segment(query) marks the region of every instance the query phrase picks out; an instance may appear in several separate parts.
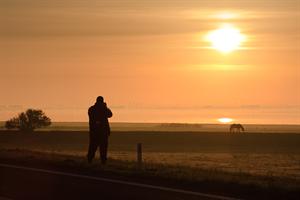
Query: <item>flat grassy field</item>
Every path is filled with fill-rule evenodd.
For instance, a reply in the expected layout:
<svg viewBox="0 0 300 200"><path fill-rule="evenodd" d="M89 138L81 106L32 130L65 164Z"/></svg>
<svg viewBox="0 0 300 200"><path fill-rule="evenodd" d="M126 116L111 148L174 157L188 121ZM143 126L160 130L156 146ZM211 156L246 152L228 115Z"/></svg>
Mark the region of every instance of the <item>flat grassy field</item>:
<svg viewBox="0 0 300 200"><path fill-rule="evenodd" d="M143 158L146 163L153 163L213 170L217 170L258 175L277 177L283 177L300 180L300 134L288 133L250 133L231 135L227 133L217 132L191 132L135 131L123 132L113 131L110 138L109 151L109 157L113 159L128 161L134 161L136 157L136 143L142 143L143 147ZM88 131L39 131L32 134L27 134L10 131L0 131L0 149L20 149L79 156L85 156L88 145Z"/></svg>
<svg viewBox="0 0 300 200"><path fill-rule="evenodd" d="M187 190L234 197L244 199L283 199L298 200L300 191L300 181L294 178L282 177L275 177L271 175L259 175L241 172L230 172L213 168L205 169L198 167L193 167L180 165L155 163L146 161L140 168L135 161L126 161L117 159L109 158L108 163L104 166L97 160L89 165L84 157L79 155L71 155L23 150L0 150L0 157L1 163L5 163L30 167L54 170L63 171L70 173L76 173L94 176L107 177L120 180L127 180L149 184L185 189Z"/></svg>

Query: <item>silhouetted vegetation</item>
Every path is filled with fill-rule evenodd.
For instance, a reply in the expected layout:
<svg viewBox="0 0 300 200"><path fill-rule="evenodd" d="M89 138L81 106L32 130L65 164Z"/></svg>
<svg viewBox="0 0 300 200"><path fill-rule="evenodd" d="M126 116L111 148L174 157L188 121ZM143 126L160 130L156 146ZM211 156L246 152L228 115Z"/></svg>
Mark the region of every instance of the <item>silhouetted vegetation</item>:
<svg viewBox="0 0 300 200"><path fill-rule="evenodd" d="M7 121L6 120L5 127L8 129L18 129L23 132L32 132L37 128L47 127L47 126L51 125L51 119L45 115L45 113L41 110L33 109L29 109L24 112L20 113L17 117L13 117L13 118Z"/></svg>

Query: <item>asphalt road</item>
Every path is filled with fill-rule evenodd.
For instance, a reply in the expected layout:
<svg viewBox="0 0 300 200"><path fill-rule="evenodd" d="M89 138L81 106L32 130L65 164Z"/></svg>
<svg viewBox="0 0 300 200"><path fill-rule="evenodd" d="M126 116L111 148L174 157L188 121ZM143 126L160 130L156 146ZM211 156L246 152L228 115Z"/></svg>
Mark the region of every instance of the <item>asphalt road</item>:
<svg viewBox="0 0 300 200"><path fill-rule="evenodd" d="M0 164L0 196L5 198L14 199L24 199L28 200L33 199L41 199L45 200L52 199L103 199L107 200L111 199L115 200L119 199L142 200L197 200L235 200L232 198L195 192L172 188L143 184L127 181L99 177L95 177L77 174L48 170L11 165L4 164Z"/></svg>

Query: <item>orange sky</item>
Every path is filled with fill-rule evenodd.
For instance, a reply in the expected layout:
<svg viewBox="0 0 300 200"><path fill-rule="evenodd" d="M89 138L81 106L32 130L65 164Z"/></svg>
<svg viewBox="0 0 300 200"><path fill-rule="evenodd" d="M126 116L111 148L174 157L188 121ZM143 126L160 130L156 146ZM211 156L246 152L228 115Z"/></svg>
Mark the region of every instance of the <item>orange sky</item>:
<svg viewBox="0 0 300 200"><path fill-rule="evenodd" d="M126 0L118 1L114 0L106 1L46 0L42 1L2 0L0 4L0 89L1 93L0 104L0 120L5 120L16 113L29 107L40 108L46 111L54 121L87 121L86 110L98 95L103 95L115 114L113 121L166 122L204 122L215 123L218 117L229 117L243 123L300 123L300 73L299 66L300 32L299 0L288 0L198 1L148 1L142 0L132 1ZM247 39L238 50L225 54L210 48L210 44L203 39L208 32L216 29L226 22L238 28ZM225 19L220 16L225 13L229 13L231 17Z"/></svg>

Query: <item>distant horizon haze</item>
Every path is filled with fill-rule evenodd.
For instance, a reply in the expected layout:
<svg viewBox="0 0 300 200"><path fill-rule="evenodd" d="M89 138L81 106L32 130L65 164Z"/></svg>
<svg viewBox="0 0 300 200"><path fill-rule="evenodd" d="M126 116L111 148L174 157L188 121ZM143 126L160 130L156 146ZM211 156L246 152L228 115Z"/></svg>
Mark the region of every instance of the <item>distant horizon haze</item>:
<svg viewBox="0 0 300 200"><path fill-rule="evenodd" d="M274 107L267 107L255 105L233 106L213 107L215 106L174 107L170 106L164 107L135 107L115 106L109 106L112 110L114 115L110 120L111 122L146 123L197 123L222 124L219 120L222 118L229 118L233 120L232 122L228 122L228 124L232 123L255 124L300 124L300 120L299 116L300 110L300 106ZM42 109L54 122L87 122L88 120L87 110L90 105L74 108L76 107L69 107L63 108L59 106L47 107L40 106L36 107L15 105L7 106L0 105L0 121L5 121L13 117L29 108Z"/></svg>

